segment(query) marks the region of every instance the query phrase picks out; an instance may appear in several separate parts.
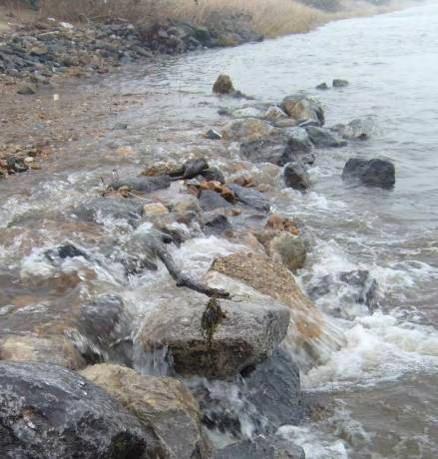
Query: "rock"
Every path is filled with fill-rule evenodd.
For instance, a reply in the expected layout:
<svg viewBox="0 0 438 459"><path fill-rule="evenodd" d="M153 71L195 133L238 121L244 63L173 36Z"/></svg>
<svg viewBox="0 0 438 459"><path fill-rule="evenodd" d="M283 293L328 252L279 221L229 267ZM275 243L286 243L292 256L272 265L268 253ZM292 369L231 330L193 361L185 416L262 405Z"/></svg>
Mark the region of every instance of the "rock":
<svg viewBox="0 0 438 459"><path fill-rule="evenodd" d="M227 285L228 290L233 294L231 279L234 279L249 286L253 289L290 307L291 317L287 339L288 344L292 346L299 363L305 367L311 363L324 361L330 357L330 350L338 349L345 342L344 338L337 329L332 327L329 322L308 298L303 294L290 271L282 265L274 262L266 256L249 253L238 253L216 259L211 268L212 273L220 273L227 277L220 282L216 282L216 286ZM245 295L251 298L250 294Z"/></svg>
<svg viewBox="0 0 438 459"><path fill-rule="evenodd" d="M220 183L223 184L225 183L225 178L223 174L218 168L214 167L209 167L201 172L201 175L205 180L210 181L215 181Z"/></svg>
<svg viewBox="0 0 438 459"><path fill-rule="evenodd" d="M332 83L333 87L338 88L345 87L349 85L349 82L347 80L339 79L334 79Z"/></svg>
<svg viewBox="0 0 438 459"><path fill-rule="evenodd" d="M122 188L126 188L130 190L145 193L149 193L163 189L167 188L171 185L171 180L169 176L163 175L162 176L152 177L146 177L142 176L123 179L117 179L110 183L110 188L116 190Z"/></svg>
<svg viewBox="0 0 438 459"><path fill-rule="evenodd" d="M284 169L284 181L286 186L292 188L302 191L307 190L310 186L310 178L302 163L298 161L287 163Z"/></svg>
<svg viewBox="0 0 438 459"><path fill-rule="evenodd" d="M288 162L299 159L306 164L313 164L314 158L311 153L312 147L311 141L306 129L299 127L293 127L282 130L282 135L287 139L287 146L283 154L280 165L284 165Z"/></svg>
<svg viewBox="0 0 438 459"><path fill-rule="evenodd" d="M17 94L22 95L32 95L36 93L36 86L33 85L29 83L23 83L19 85L17 89Z"/></svg>
<svg viewBox="0 0 438 459"><path fill-rule="evenodd" d="M126 220L131 223L134 223L140 219L143 213L143 204L139 200L107 197L108 198L98 197L84 203L73 209L73 214L78 218L90 222L104 222L105 219L109 217L116 219Z"/></svg>
<svg viewBox="0 0 438 459"><path fill-rule="evenodd" d="M371 312L377 309L379 305L378 298L378 285L376 280L372 278L369 271L363 270L358 270L354 271L341 273L339 277L342 282L345 282L356 290L356 293L353 298L356 302L366 305Z"/></svg>
<svg viewBox="0 0 438 459"><path fill-rule="evenodd" d="M256 163L266 162L270 162L278 165L282 163L286 148L286 142L282 139L277 140L271 139L261 139L248 142L243 142L240 146L240 153L243 158Z"/></svg>
<svg viewBox="0 0 438 459"><path fill-rule="evenodd" d="M289 313L286 307L275 302L268 302L254 298L249 302L244 299L237 302L211 299L208 304L204 296L193 294L189 297L180 297L176 302L165 298L154 311L149 314L141 333L141 341L146 352L166 348L177 374L186 376L195 375L211 378L224 378L236 375L248 366L253 365L269 357L285 336L289 319Z"/></svg>
<svg viewBox="0 0 438 459"><path fill-rule="evenodd" d="M267 138L271 133L274 128L270 124L263 120L252 118L246 118L248 119L236 120L231 122L226 125L223 131L223 136L225 140L242 141L249 142Z"/></svg>
<svg viewBox="0 0 438 459"><path fill-rule="evenodd" d="M199 199L199 203L201 207L205 211L209 211L222 208L228 208L232 206L228 201L223 198L220 194L215 191L207 190L202 190Z"/></svg>
<svg viewBox="0 0 438 459"><path fill-rule="evenodd" d="M152 433L159 443L156 449L157 457L165 457L171 459L211 458L211 447L202 430L200 410L197 403L187 388L178 380L171 378L161 378L150 376L143 376L131 369L116 365L103 364L89 367L80 373L90 381L103 389L122 404L127 410L139 420L145 430Z"/></svg>
<svg viewBox="0 0 438 459"><path fill-rule="evenodd" d="M293 127L297 126L298 122L295 120L291 118L287 118L283 119L280 119L275 121L274 123L276 127L281 128L286 128Z"/></svg>
<svg viewBox="0 0 438 459"><path fill-rule="evenodd" d="M155 439L143 429L139 421L103 390L74 372L52 364L34 363L0 362L0 407L0 446L6 457L65 458L77 458L92 459L100 457L109 459L151 457L155 447Z"/></svg>
<svg viewBox="0 0 438 459"><path fill-rule="evenodd" d="M329 85L328 87L327 83L323 82L316 86L316 89L321 90L327 90L329 89Z"/></svg>
<svg viewBox="0 0 438 459"><path fill-rule="evenodd" d="M324 112L320 104L313 99L300 95L286 97L281 104L281 108L291 117L300 122L307 121L312 121L321 126L323 125L325 120L324 116Z"/></svg>
<svg viewBox="0 0 438 459"><path fill-rule="evenodd" d="M367 140L371 135L374 129L374 124L372 119L356 119L352 121L346 125L340 124L334 126L330 129L336 132L342 137L346 139L355 140Z"/></svg>
<svg viewBox="0 0 438 459"><path fill-rule="evenodd" d="M294 272L299 269L303 268L306 260L307 252L305 245L302 238L294 236L288 232L284 232L272 240L269 247L270 253L274 258L279 258L284 265L289 269Z"/></svg>
<svg viewBox="0 0 438 459"><path fill-rule="evenodd" d="M316 147L323 148L335 148L347 146L347 142L344 140L339 138L327 129L313 126L308 126L306 130L312 142Z"/></svg>
<svg viewBox="0 0 438 459"><path fill-rule="evenodd" d="M203 216L204 231L206 235L222 235L226 231L233 229L227 217L223 213L217 212L206 212Z"/></svg>
<svg viewBox="0 0 438 459"><path fill-rule="evenodd" d="M235 91L231 78L228 75L220 74L213 86L213 91L215 94L226 95L230 95L234 93Z"/></svg>
<svg viewBox="0 0 438 459"><path fill-rule="evenodd" d="M217 130L213 129L209 129L206 134L206 138L212 140L221 140L222 138L222 134L220 134Z"/></svg>
<svg viewBox="0 0 438 459"><path fill-rule="evenodd" d="M243 107L245 108L240 108L233 111L231 114L234 118L240 119L245 118L259 118L263 117L264 111L256 107Z"/></svg>
<svg viewBox="0 0 438 459"><path fill-rule="evenodd" d="M168 214L170 212L169 211L166 206L158 202L154 203L149 203L144 205L143 208L143 213L144 217L148 218L152 218Z"/></svg>
<svg viewBox="0 0 438 459"><path fill-rule="evenodd" d="M358 181L367 186L389 189L393 187L395 183L395 168L393 163L387 160L377 159L366 160L358 158L350 158L347 162L343 169L342 176L343 180L348 181Z"/></svg>
<svg viewBox="0 0 438 459"><path fill-rule="evenodd" d="M270 203L268 199L264 195L258 191L252 188L246 188L232 183L229 187L234 193L239 201L245 204L258 210L268 212L270 209Z"/></svg>
<svg viewBox="0 0 438 459"><path fill-rule="evenodd" d="M126 130L128 128L128 124L127 123L119 122L115 124L113 128L115 130Z"/></svg>
<svg viewBox="0 0 438 459"><path fill-rule="evenodd" d="M272 214L269 218L265 225L265 229L269 231L280 232L286 232L296 236L300 235L300 231L298 228L296 223L292 220L288 218L282 216L278 214Z"/></svg>
<svg viewBox="0 0 438 459"><path fill-rule="evenodd" d="M31 336L9 335L0 339L0 360L9 360L19 362L36 362L56 364L71 369L79 369L86 366L85 360L70 340L62 336L41 337Z"/></svg>
<svg viewBox="0 0 438 459"><path fill-rule="evenodd" d="M280 107L276 106L272 106L267 109L267 110L264 115L264 118L269 121L274 122L283 119L287 119L288 116Z"/></svg>
<svg viewBox="0 0 438 459"><path fill-rule="evenodd" d="M305 454L302 448L277 436L268 437L261 435L251 440L243 440L237 443L232 444L221 450L216 453L215 459L305 459Z"/></svg>
<svg viewBox="0 0 438 459"><path fill-rule="evenodd" d="M43 45L39 46L35 46L30 49L30 53L33 55L38 56L43 56L47 54L49 52L47 47Z"/></svg>

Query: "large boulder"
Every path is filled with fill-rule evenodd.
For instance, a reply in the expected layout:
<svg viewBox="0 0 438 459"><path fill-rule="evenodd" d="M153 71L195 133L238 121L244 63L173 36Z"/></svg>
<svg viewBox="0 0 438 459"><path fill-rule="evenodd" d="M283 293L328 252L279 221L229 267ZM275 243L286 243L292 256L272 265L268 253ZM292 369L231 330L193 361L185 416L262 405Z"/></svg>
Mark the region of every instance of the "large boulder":
<svg viewBox="0 0 438 459"><path fill-rule="evenodd" d="M261 435L253 439L244 440L230 445L221 450L216 453L215 459L305 459L305 454L302 448L294 444L279 437L273 436L266 437L266 436Z"/></svg>
<svg viewBox="0 0 438 459"><path fill-rule="evenodd" d="M269 297L289 307L291 316L287 338L287 342L293 347L299 363L306 367L316 362L322 362L329 358L331 352L345 343L345 339L338 329L325 317L302 291L296 282L292 273L284 265L276 263L266 256L256 254L240 252L216 259L211 268L212 274L219 273L225 277L216 280L214 276L208 280L215 283L215 287L222 287L226 285L231 294L240 294L242 290L233 290L233 280L236 280ZM248 298L254 297L248 292L244 292Z"/></svg>
<svg viewBox="0 0 438 459"><path fill-rule="evenodd" d="M281 107L289 116L301 123L310 121L320 126L324 125L325 120L324 116L324 112L321 105L314 99L301 95L292 95L294 96L289 96L283 99Z"/></svg>
<svg viewBox="0 0 438 459"><path fill-rule="evenodd" d="M285 167L283 172L284 180L286 186L292 188L302 191L304 191L310 187L310 178L303 164L299 161L295 161L293 162L289 162Z"/></svg>
<svg viewBox="0 0 438 459"><path fill-rule="evenodd" d="M225 140L242 141L249 142L262 139L265 139L270 135L274 128L267 122L263 120L255 118L247 118L243 119L232 121L225 126L222 133Z"/></svg>
<svg viewBox="0 0 438 459"><path fill-rule="evenodd" d="M346 141L340 138L329 130L324 128L313 126L308 126L306 129L311 141L316 147L321 148L336 148L343 147L347 145Z"/></svg>
<svg viewBox="0 0 438 459"><path fill-rule="evenodd" d="M181 382L173 378L162 378L150 376L142 376L130 368L108 364L101 364L89 367L81 372L83 376L98 386L102 388L117 400L136 417L148 432L152 432L157 439L158 443L157 451L160 457L172 459L201 459L211 457L211 447L203 432L201 424L201 416L198 404L189 391Z"/></svg>
<svg viewBox="0 0 438 459"><path fill-rule="evenodd" d="M187 376L194 375L205 376L209 378L222 378L235 375L247 367L255 364L267 358L283 339L286 334L289 315L288 308L274 301L268 303L261 298L255 298L250 301L214 300L207 301L203 296L190 291L191 295L179 296L177 301L172 297L162 299L157 308L150 312L146 318L140 337L144 351L151 352L165 348L176 373Z"/></svg>
<svg viewBox="0 0 438 459"><path fill-rule="evenodd" d="M111 459L130 458L155 458L155 439L143 429L141 423L106 392L88 381L77 373L55 365L38 363L0 362L0 448L5 458L82 458L86 459L105 458Z"/></svg>
<svg viewBox="0 0 438 459"><path fill-rule="evenodd" d="M387 160L377 159L366 160L358 158L352 158L347 161L344 167L342 174L342 178L346 181L362 183L367 186L384 188L388 189L393 187L395 183L395 168L393 163Z"/></svg>

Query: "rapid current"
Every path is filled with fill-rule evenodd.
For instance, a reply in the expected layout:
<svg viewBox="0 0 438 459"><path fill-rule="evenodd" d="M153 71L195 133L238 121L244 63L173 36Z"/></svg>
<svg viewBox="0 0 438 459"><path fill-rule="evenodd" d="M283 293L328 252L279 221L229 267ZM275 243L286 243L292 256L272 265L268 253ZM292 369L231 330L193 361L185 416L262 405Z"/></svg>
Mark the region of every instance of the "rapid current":
<svg viewBox="0 0 438 459"><path fill-rule="evenodd" d="M120 175L139 171L139 167L170 156L176 158L194 149L209 149L208 141L199 140L208 127L220 127L223 122L217 112L224 105L240 107L249 102L224 102L211 94L211 86L219 73L229 74L239 90L256 98L251 104L281 101L283 97L303 90L323 102L328 126L358 118L369 120L374 130L369 140L338 149L317 151L317 160L310 170L312 189L305 195L291 189L275 190L273 204L277 211L303 223L311 247L305 268L298 273L299 282L309 294L330 275L337 280L340 273L363 269L377 282L378 308L372 313L356 300L348 285L340 281L314 301L346 335L346 346L332 353L324 364L302 372L302 386L306 392L324 396L331 409L321 420L298 426L282 426L282 433L303 447L309 459L378 458L438 458L438 54L438 2L430 2L389 14L333 22L313 32L228 49L208 50L126 68L100 82L99 89L112 92L115 102L129 96L139 102L120 114L109 113L104 123L127 122L128 130L109 131L104 138L77 139L65 153L53 157L43 172L24 175L11 187L12 179L0 183L0 302L40 302L65 297L65 290L45 288L23 280L50 277L50 267L41 252L69 240L92 251L94 241L102 237L65 221L66 210L94 195L101 185L100 177L111 177L115 168ZM118 293L137 316L155 304L165 291L176 292L165 269L136 278L127 287L117 266L94 265L77 259L64 262L64 272L79 271L82 293ZM391 190L344 186L340 176L345 163L351 156L390 158L396 166L396 186ZM239 250L237 244L213 237L196 237L174 250L175 257L195 272L204 272L215 256ZM346 88L316 91L316 84L339 77L351 82ZM108 219L103 222L106 235L117 231L122 239L127 231L125 222ZM131 145L137 154L122 159L113 153L115 149ZM95 83L82 83L82 92L97 91ZM15 288L12 279L22 279Z"/></svg>

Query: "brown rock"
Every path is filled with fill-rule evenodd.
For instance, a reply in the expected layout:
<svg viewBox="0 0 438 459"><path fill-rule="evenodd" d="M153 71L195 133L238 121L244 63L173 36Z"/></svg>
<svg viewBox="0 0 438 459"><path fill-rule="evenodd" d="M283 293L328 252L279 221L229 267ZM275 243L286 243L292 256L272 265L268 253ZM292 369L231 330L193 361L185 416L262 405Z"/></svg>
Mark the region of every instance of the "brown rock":
<svg viewBox="0 0 438 459"><path fill-rule="evenodd" d="M216 94L227 95L231 94L235 92L231 78L228 75L220 74L213 86L213 92Z"/></svg>

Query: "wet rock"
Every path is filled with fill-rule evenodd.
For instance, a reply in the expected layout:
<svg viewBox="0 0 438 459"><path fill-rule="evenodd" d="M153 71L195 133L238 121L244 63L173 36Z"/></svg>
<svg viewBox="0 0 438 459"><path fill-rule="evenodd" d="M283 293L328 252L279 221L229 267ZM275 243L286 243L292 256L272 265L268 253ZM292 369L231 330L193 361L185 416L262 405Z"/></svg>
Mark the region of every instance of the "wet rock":
<svg viewBox="0 0 438 459"><path fill-rule="evenodd" d="M264 113L262 109L256 107L250 106L251 107L246 107L237 109L233 111L232 111L231 115L235 118L239 119L248 118L262 118Z"/></svg>
<svg viewBox="0 0 438 459"><path fill-rule="evenodd" d="M206 212L203 216L204 232L208 235L222 235L223 233L232 229L232 227L226 215L220 212Z"/></svg>
<svg viewBox="0 0 438 459"><path fill-rule="evenodd" d="M211 211L216 209L227 208L231 207L232 205L218 193L216 191L206 190L202 190L199 199L199 203L201 207L204 211Z"/></svg>
<svg viewBox="0 0 438 459"><path fill-rule="evenodd" d="M178 301L163 300L158 308L149 314L141 333L141 338L145 351L151 351L163 348L167 349L177 374L204 376L210 378L224 378L238 374L243 369L266 359L285 337L289 316L288 308L275 302L267 303L256 298L249 302L245 300L237 302L226 300L211 300L208 304L203 296L193 295L189 297L178 298ZM212 301L219 309L221 318L206 327L206 314Z"/></svg>
<svg viewBox="0 0 438 459"><path fill-rule="evenodd" d="M56 262L56 258L63 260L67 258L73 258L82 257L88 261L89 257L84 250L80 249L71 243L67 243L54 249L50 249L45 252L46 257L52 262Z"/></svg>
<svg viewBox="0 0 438 459"><path fill-rule="evenodd" d="M282 156L280 165L284 165L288 162L298 159L306 164L313 164L314 160L314 157L311 152L312 148L312 144L309 136L306 130L300 127L293 127L282 130L282 135L287 139L287 146Z"/></svg>
<svg viewBox="0 0 438 459"><path fill-rule="evenodd" d="M345 87L349 85L349 82L347 80L339 79L334 79L332 83L333 87L338 88Z"/></svg>
<svg viewBox="0 0 438 459"><path fill-rule="evenodd" d="M170 212L169 211L166 206L158 202L154 203L149 203L144 205L143 208L143 213L144 217L148 218L152 218L157 217L168 214Z"/></svg>
<svg viewBox="0 0 438 459"><path fill-rule="evenodd" d="M23 336L10 334L0 339L0 360L7 360L19 362L37 362L54 364L71 369L79 369L86 366L86 362L79 352L70 340L63 336L40 337L34 336Z"/></svg>
<svg viewBox="0 0 438 459"><path fill-rule="evenodd" d="M143 204L139 200L116 198L105 198L95 198L73 209L73 215L82 220L90 222L102 222L109 217L120 220L125 220L133 224L140 219L143 214Z"/></svg>
<svg viewBox="0 0 438 459"><path fill-rule="evenodd" d="M274 122L283 119L287 119L288 116L280 107L276 106L272 106L267 109L267 110L264 115L264 118L269 121Z"/></svg>
<svg viewBox="0 0 438 459"><path fill-rule="evenodd" d="M169 176L162 175L164 176L150 177L136 177L124 179L119 179L112 181L109 187L114 190L118 190L122 188L127 188L128 190L141 192L144 193L149 193L163 189L167 188L171 185L171 180Z"/></svg>
<svg viewBox="0 0 438 459"><path fill-rule="evenodd" d="M248 119L237 120L230 122L224 127L223 136L225 140L242 141L248 142L265 139L271 134L273 127L268 123L266 121L254 118L246 118Z"/></svg>
<svg viewBox="0 0 438 459"><path fill-rule="evenodd" d="M231 78L228 75L220 74L213 86L213 91L215 94L224 95L230 95L234 93L235 91Z"/></svg>
<svg viewBox="0 0 438 459"><path fill-rule="evenodd" d="M300 122L307 121L312 121L320 126L324 125L325 120L324 116L324 112L320 104L313 99L300 95L296 95L294 96L289 96L284 99L281 106L284 111L291 117Z"/></svg>
<svg viewBox="0 0 438 459"><path fill-rule="evenodd" d="M358 158L350 158L347 162L343 169L342 176L343 180L353 182L355 181L371 187L378 187L388 189L392 188L395 183L395 168L393 163L387 160L377 159L366 160Z"/></svg>
<svg viewBox="0 0 438 459"><path fill-rule="evenodd" d="M210 181L215 181L220 183L223 184L225 183L225 178L223 174L218 168L214 167L209 167L201 172L201 175L205 180Z"/></svg>
<svg viewBox="0 0 438 459"><path fill-rule="evenodd" d="M300 235L300 231L298 228L296 223L292 220L288 218L282 216L278 214L271 215L266 223L265 228L267 231L282 232L286 232L296 236Z"/></svg>
<svg viewBox="0 0 438 459"><path fill-rule="evenodd" d="M246 188L235 184L228 186L234 193L239 201L251 207L258 210L268 212L270 209L270 203L268 199L260 192L252 188Z"/></svg>
<svg viewBox="0 0 438 459"><path fill-rule="evenodd" d="M286 186L292 188L302 191L307 190L310 186L310 178L302 163L298 161L287 163L284 169L284 181Z"/></svg>
<svg viewBox="0 0 438 459"><path fill-rule="evenodd" d="M216 453L215 459L305 459L305 454L302 448L279 437L274 436L270 437L262 436L262 435L250 440L244 440L230 445Z"/></svg>
<svg viewBox="0 0 438 459"><path fill-rule="evenodd" d="M35 94L37 90L36 86L29 83L23 83L19 85L17 89L17 94L22 95L31 95Z"/></svg>
<svg viewBox="0 0 438 459"><path fill-rule="evenodd" d="M156 457L165 457L171 459L202 459L211 457L211 447L202 430L200 414L198 404L189 391L180 381L172 378L161 378L150 376L143 376L128 368L116 365L103 364L89 367L80 373L90 381L103 389L122 404L127 410L139 420L145 430L152 433L157 440Z"/></svg>
<svg viewBox="0 0 438 459"><path fill-rule="evenodd" d="M240 147L240 153L243 158L256 163L265 162L270 162L279 165L283 160L286 148L285 142L280 138L280 141L272 139L261 139L242 143Z"/></svg>
<svg viewBox="0 0 438 459"><path fill-rule="evenodd" d="M286 232L285 232L272 239L269 246L269 252L274 259L279 258L286 267L292 271L296 271L304 267L307 255L307 251L303 239Z"/></svg>
<svg viewBox="0 0 438 459"><path fill-rule="evenodd" d="M313 126L306 127L306 129L311 141L316 147L321 148L337 148L346 146L347 142L344 140L339 138L327 129Z"/></svg>
<svg viewBox="0 0 438 459"><path fill-rule="evenodd" d="M367 140L371 135L374 129L374 122L370 119L355 119L346 125L342 124L335 125L330 129L336 132L342 137L346 139L353 140Z"/></svg>
<svg viewBox="0 0 438 459"><path fill-rule="evenodd" d="M222 138L222 134L218 132L218 131L214 129L209 129L206 134L206 138L212 140L221 140Z"/></svg>
<svg viewBox="0 0 438 459"><path fill-rule="evenodd" d="M316 87L316 89L321 90L327 90L329 89L329 85L328 87L327 83L324 82L319 84Z"/></svg>
<svg viewBox="0 0 438 459"><path fill-rule="evenodd" d="M115 130L126 130L128 128L128 124L127 123L119 122L115 124L113 128Z"/></svg>
<svg viewBox="0 0 438 459"><path fill-rule="evenodd" d="M142 457L152 457L147 454L154 450L155 441L142 427L138 420L124 409L122 405L100 388L92 384L75 372L63 368L56 365L36 363L0 362L0 407L0 444L7 457L52 457L93 459L99 457L111 459Z"/></svg>

